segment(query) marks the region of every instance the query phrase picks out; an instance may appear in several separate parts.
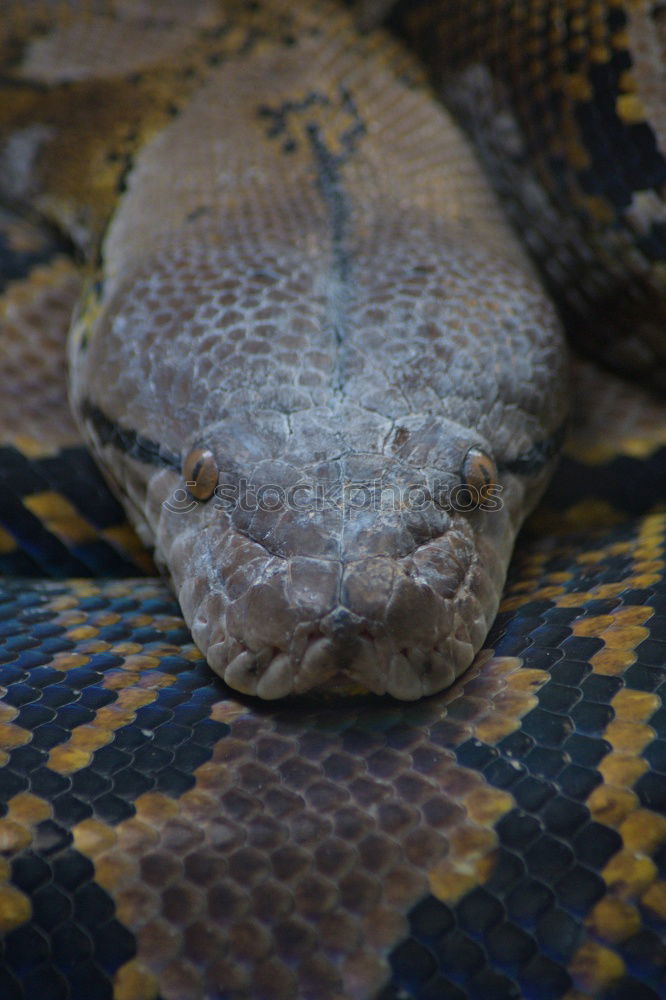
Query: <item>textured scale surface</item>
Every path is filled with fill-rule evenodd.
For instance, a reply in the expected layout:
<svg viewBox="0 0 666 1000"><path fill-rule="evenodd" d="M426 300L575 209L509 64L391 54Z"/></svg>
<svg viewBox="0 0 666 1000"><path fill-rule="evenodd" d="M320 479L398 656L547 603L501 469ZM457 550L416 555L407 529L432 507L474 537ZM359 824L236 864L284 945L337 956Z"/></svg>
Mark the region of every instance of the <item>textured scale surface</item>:
<svg viewBox="0 0 666 1000"><path fill-rule="evenodd" d="M573 431L560 471L519 544L498 616L473 666L449 691L413 702L361 696L268 703L233 692L208 669L166 584L147 576L152 567L90 462L61 404L65 322L82 290L69 246L7 212L0 221L2 375L0 477L0 599L0 994L10 1000L293 1000L361 998L439 1000L658 1000L666 994L666 841L664 671L666 657L663 493L666 429L662 401L583 364L575 370ZM150 442L175 452L176 405L163 407L159 424L145 423L156 362L137 352L139 401L128 405L127 364L140 339L120 336L123 321L149 336L144 300L167 328L175 311L211 339L212 360L199 359L195 383L207 388L194 407L176 368L167 386L192 423L192 445L233 394L237 413L256 405L257 383L265 380L273 402L265 419L234 424L236 455L270 441L271 475L290 481L280 420L299 422L295 396L325 443L337 430L324 418L332 366L350 388L343 404L363 464L374 429L439 411L444 374L418 360L439 344L436 328L471 305L505 321L513 301L494 303L495 289L507 288L507 268L492 260L485 285L470 285L469 260L489 260L458 219L428 220L426 235L454 227L464 251L445 274L423 267L424 231L396 211L401 182L381 177L390 210L386 230L373 231L373 205L353 212L363 219L355 262L376 306L342 299L365 339L348 338L350 357L333 345L321 313L331 306L330 276L342 277L330 237L331 205L306 186L307 162L294 159L292 201L274 206L273 224L301 246L303 204L313 235L305 241L315 268L284 265L283 251L257 266L259 220L239 228L236 249L211 236L211 206L187 201L188 180L202 163L186 148L180 161L169 143L202 86L231 85L225 59L274 59L261 31L283 37L284 13L267 29L266 12L202 4L183 21L179 4L162 5L161 23L123 3L111 19L64 19L56 44L49 38L42 4L16 21L5 52L12 75L28 66L48 87L9 86L0 119L22 129L40 106L52 129L55 154L24 160L14 179L36 179L27 196L85 247L94 248L118 198L118 182L126 193L105 245L105 282L87 290L73 351L83 364L107 343L122 356L116 387L99 378L94 391L118 423L95 422L96 449L134 451L113 473L139 499ZM379 35L363 40L362 100L310 104L329 150L342 151L359 120L382 123L382 74L400 66L407 136L424 98L415 64ZM505 425L474 394L472 373L487 389L491 366L471 353L455 386L455 409L507 465L528 451L521 436L542 417L554 427L561 400L521 397L527 415ZM211 296L211 273L234 257L249 262L242 300L251 317L282 293L296 342L276 348L274 337L230 339L226 355L209 326L238 307L222 286ZM78 172L66 171L67 127L93 74L115 95L92 115ZM431 308L445 282L445 309L414 324L414 353L397 337L389 357L381 356L394 288L406 275L399 299L404 313ZM181 548L181 561L200 555L195 539L175 537L187 515L175 508L158 523L158 558ZM142 222L133 175L154 182L159 145L169 166L149 226ZM442 142L427 126L442 113L424 109L423 140L413 154L433 157L432 180L418 187L423 210L438 200L434 158ZM307 140L296 110L277 129L274 109L262 117L261 146ZM314 6L308 16L332 36L331 62L303 69L325 80L347 22ZM314 534L288 585L308 594L308 564L320 559L321 534ZM176 490L180 477L167 466L150 478L149 497ZM470 166L470 205L495 211ZM266 526L239 513L231 526L267 540ZM190 219L174 216L168 194L178 182ZM526 357L511 362L514 393L529 366ZM279 350L292 350L281 378L270 379ZM391 398L411 367L408 402ZM504 228L510 260L531 275ZM399 528L412 536L425 527L405 517ZM180 588L181 603L197 604L201 595ZM434 444L414 430L415 452ZM93 187L92 213L76 215ZM126 27L140 17L142 45ZM392 253L394 239L409 251L404 261ZM340 173L365 166L350 156ZM183 226L188 239L161 239ZM64 64L75 81L60 88ZM408 450L398 456L412 477ZM514 473L514 494L528 492ZM311 201L297 198L299 178ZM373 544L359 531L354 546Z"/></svg>

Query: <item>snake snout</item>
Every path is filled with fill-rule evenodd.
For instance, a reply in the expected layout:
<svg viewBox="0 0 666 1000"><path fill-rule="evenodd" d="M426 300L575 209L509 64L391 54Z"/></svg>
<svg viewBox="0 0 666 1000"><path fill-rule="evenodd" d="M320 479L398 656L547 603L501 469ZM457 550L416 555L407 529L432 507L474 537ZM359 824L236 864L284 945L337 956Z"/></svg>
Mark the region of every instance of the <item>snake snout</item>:
<svg viewBox="0 0 666 1000"><path fill-rule="evenodd" d="M196 642L215 671L234 689L267 699L325 691L343 693L363 691L411 700L447 687L467 668L480 647L496 611L500 582L479 557L470 528L463 524L403 555L343 553L336 558L318 558L300 554L279 558L246 537L236 536L233 542L211 554L209 533L176 542L170 555L173 578L184 580L178 591L181 605ZM188 571L188 563L212 568L207 578Z"/></svg>

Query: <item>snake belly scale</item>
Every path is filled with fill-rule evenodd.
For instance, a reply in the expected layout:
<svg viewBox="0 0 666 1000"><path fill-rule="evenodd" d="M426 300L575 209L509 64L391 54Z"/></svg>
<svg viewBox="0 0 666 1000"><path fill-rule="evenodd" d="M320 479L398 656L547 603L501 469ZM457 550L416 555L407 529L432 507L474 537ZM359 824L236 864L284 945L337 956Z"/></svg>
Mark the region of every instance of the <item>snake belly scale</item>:
<svg viewBox="0 0 666 1000"><path fill-rule="evenodd" d="M135 526L171 579L179 604L158 580L2 581L0 844L0 992L9 998L155 1000L409 997L655 1000L664 994L664 847L660 624L664 617L663 516L635 498L631 522L598 505L589 535L525 541L490 639L466 674L494 619L516 532L545 487L561 443L567 403L566 363L556 316L459 133L425 88L418 65L381 32L359 36L345 13L330 5L201 3L193 5L20 6L7 18L0 132L3 197L32 219L47 218L87 262L85 285L70 337L71 402L81 429ZM56 442L83 460L54 390L50 426L39 444L31 405L12 397L26 425L5 430L6 479L19 527L2 520L0 561L24 571L34 554L15 551L27 517L41 516L70 558L119 575L143 560L96 483L100 547L81 513L83 496L59 474ZM15 262L2 313L12 330L33 330L46 312L55 343L79 284L62 251L12 217L3 242ZM663 475L662 409L641 394L642 474L647 484ZM459 510L451 497L469 487L498 489L496 507ZM629 462L638 432L625 423L605 446ZM600 459L588 455L574 473L593 496ZM313 692L319 696L270 705L259 700ZM317 508L294 497L324 497Z"/></svg>

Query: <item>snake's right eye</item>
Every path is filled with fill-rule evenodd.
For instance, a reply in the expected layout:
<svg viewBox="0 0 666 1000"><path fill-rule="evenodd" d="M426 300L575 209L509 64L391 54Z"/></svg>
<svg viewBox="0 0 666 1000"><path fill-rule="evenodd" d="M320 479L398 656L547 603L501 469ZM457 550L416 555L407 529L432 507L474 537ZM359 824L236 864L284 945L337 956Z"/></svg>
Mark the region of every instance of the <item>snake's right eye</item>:
<svg viewBox="0 0 666 1000"><path fill-rule="evenodd" d="M481 448L476 446L469 449L464 458L461 473L462 482L468 488L479 492L485 487L489 487L497 482L497 469L493 458Z"/></svg>
<svg viewBox="0 0 666 1000"><path fill-rule="evenodd" d="M209 499L213 494L218 482L219 470L214 454L209 449L200 447L189 452L182 465L182 472L190 494L196 499L204 501Z"/></svg>

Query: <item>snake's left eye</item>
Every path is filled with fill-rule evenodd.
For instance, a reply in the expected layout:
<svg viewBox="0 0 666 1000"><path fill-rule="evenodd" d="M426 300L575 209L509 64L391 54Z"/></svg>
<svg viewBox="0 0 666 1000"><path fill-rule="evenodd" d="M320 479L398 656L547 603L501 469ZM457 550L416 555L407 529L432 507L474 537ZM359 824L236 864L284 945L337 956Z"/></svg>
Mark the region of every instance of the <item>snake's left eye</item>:
<svg viewBox="0 0 666 1000"><path fill-rule="evenodd" d="M190 493L194 498L202 501L207 500L211 497L218 483L219 469L214 454L209 449L200 447L192 450L186 457L182 466L182 472Z"/></svg>
<svg viewBox="0 0 666 1000"><path fill-rule="evenodd" d="M484 488L497 483L497 469L494 461L490 455L480 448L475 446L468 450L463 461L461 477L464 485L470 489L475 489L477 492Z"/></svg>

